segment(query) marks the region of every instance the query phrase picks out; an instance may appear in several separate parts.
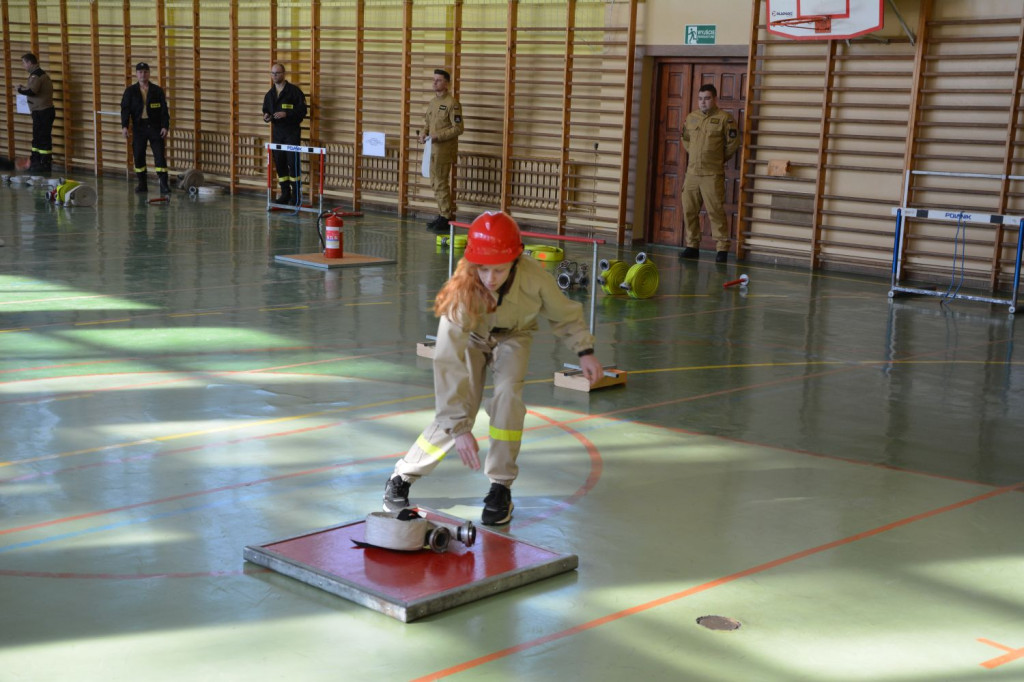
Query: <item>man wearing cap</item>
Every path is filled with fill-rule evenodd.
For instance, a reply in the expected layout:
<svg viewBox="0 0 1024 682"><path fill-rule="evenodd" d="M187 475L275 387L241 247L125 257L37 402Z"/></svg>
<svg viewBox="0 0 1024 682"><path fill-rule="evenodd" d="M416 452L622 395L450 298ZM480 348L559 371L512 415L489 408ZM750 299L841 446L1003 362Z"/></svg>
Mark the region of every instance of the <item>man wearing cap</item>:
<svg viewBox="0 0 1024 682"><path fill-rule="evenodd" d="M285 67L280 63L274 63L271 67L272 86L265 96L262 109L264 122L271 123L271 143L295 145L301 144L301 124L308 112L304 94L300 88L285 79ZM274 150L273 156L282 193L273 202L279 204L297 204L301 202L298 189L300 174L297 153L280 150Z"/></svg>
<svg viewBox="0 0 1024 682"><path fill-rule="evenodd" d="M159 179L161 194L169 194L168 175L165 153L165 142L170 126L170 114L164 91L157 85L149 81L150 69L147 63L139 62L136 66L137 83L126 88L121 101L121 121L124 138L129 138L129 124L131 123L134 160L134 169L137 179L136 193L147 192L146 146L148 142L152 150L156 172Z"/></svg>
<svg viewBox="0 0 1024 682"><path fill-rule="evenodd" d="M429 172L431 184L439 210L439 216L427 224L427 230L440 233L449 232L449 221L455 218L455 207L451 191L451 169L457 155L458 147L457 137L464 132L461 104L449 93L451 78L449 72L443 69L434 69L433 88L435 96L427 106L424 117L425 128L418 141L422 144L429 138L431 142L431 154Z"/></svg>
<svg viewBox="0 0 1024 682"><path fill-rule="evenodd" d="M35 53L27 53L22 56L22 63L29 76L25 86L18 86L17 92L27 97L28 104L32 119L32 148L29 172L48 172L52 170L52 128L55 118L55 109L52 96L52 83L50 77L40 66Z"/></svg>

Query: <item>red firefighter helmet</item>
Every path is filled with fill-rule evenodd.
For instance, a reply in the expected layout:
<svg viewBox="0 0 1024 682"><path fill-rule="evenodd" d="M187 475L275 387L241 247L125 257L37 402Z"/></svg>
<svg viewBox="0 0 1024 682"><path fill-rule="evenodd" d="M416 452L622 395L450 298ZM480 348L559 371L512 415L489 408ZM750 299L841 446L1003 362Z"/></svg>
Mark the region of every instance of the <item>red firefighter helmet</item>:
<svg viewBox="0 0 1024 682"><path fill-rule="evenodd" d="M469 227L468 243L464 256L467 261L480 265L497 265L512 262L524 251L519 229L513 218L500 211L492 212L488 211L477 217Z"/></svg>

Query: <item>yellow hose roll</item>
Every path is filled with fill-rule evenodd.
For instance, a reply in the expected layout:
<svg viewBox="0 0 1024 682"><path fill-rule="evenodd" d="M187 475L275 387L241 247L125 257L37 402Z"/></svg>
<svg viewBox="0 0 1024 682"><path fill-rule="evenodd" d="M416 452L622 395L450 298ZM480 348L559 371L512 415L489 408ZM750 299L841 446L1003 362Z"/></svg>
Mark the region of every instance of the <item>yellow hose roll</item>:
<svg viewBox="0 0 1024 682"><path fill-rule="evenodd" d="M446 234L436 235L436 246L448 246L450 242L452 246L455 250L466 249L468 239L467 235L458 234L453 237Z"/></svg>
<svg viewBox="0 0 1024 682"><path fill-rule="evenodd" d="M564 251L561 247L536 244L528 244L524 246L524 251L538 261L551 262L556 262L564 260Z"/></svg>
<svg viewBox="0 0 1024 682"><path fill-rule="evenodd" d="M624 293L621 287L628 271L628 267L624 262L616 260L611 261L605 260L601 260L599 265L600 269L600 273L597 280L605 294L615 295Z"/></svg>
<svg viewBox="0 0 1024 682"><path fill-rule="evenodd" d="M656 293L659 282L659 276L657 268L642 251L636 258L636 263L630 267L623 282L620 286L628 293L631 298L644 299L651 297Z"/></svg>

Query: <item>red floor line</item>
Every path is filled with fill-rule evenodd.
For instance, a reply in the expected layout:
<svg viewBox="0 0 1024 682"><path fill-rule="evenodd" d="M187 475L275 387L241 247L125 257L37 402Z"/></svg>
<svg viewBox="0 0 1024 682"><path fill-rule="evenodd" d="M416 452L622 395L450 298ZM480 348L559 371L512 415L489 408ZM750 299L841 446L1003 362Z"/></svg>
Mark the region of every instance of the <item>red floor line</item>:
<svg viewBox="0 0 1024 682"><path fill-rule="evenodd" d="M879 535L885 532L975 504L1013 491L1022 486L1024 482L1009 485L951 504L907 517L872 529L785 556L639 605L610 614L594 620L509 647L418 678L414 682L441 679L555 641L569 637L636 614L653 609L720 586L820 553Z"/></svg>

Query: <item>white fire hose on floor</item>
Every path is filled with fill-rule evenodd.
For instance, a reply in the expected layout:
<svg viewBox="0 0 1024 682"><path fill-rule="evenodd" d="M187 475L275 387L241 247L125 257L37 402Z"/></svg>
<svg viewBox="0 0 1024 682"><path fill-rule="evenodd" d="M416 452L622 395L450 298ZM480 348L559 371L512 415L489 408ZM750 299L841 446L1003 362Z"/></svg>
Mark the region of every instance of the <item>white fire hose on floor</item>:
<svg viewBox="0 0 1024 682"><path fill-rule="evenodd" d="M476 529L470 520L459 526L429 521L413 510L406 509L396 513L388 512L372 512L365 518L364 542L354 541L360 547L368 546L401 551L417 551L427 548L439 553L444 553L453 539L470 548L476 541Z"/></svg>

